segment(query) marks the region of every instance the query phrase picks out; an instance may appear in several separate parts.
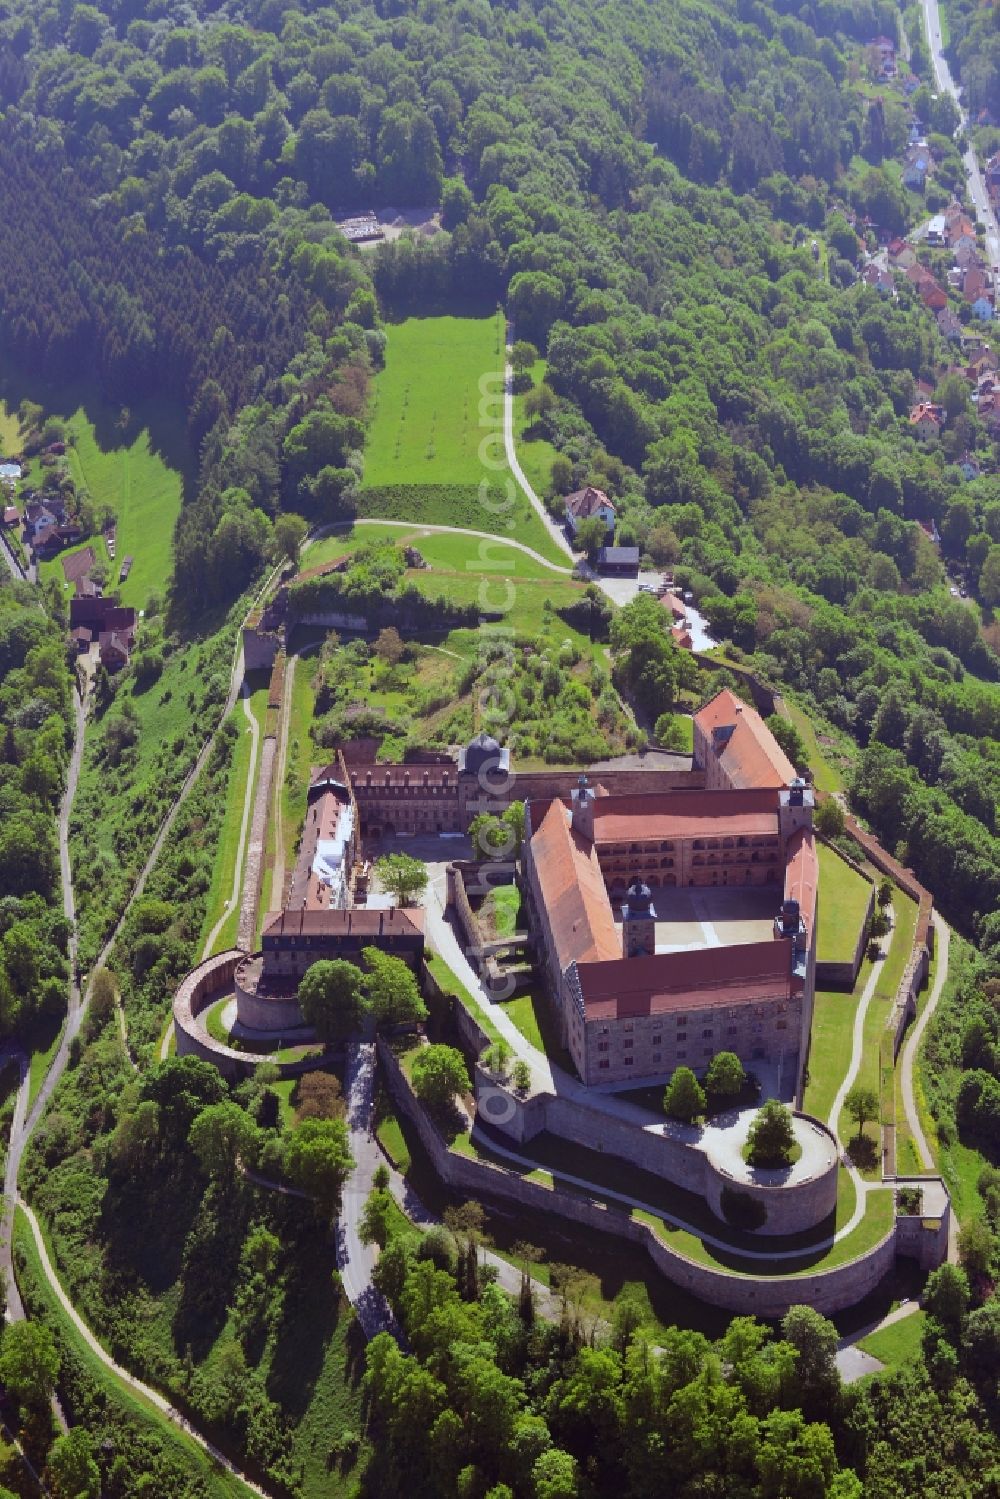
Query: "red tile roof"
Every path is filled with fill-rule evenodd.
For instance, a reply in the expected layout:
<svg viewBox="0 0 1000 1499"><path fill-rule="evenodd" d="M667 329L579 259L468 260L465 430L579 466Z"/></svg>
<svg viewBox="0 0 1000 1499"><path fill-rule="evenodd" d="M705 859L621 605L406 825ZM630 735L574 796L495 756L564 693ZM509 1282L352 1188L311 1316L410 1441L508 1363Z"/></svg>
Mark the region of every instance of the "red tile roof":
<svg viewBox="0 0 1000 1499"><path fill-rule="evenodd" d="M786 848L786 862L784 892L786 898L798 901L801 916L809 932L813 930L815 918L818 881L818 857L812 829L803 828L794 833L788 841Z"/></svg>
<svg viewBox="0 0 1000 1499"><path fill-rule="evenodd" d="M741 790L680 790L657 794L614 795L594 798L594 835L596 844L604 845L611 842L749 835L778 835L778 789Z"/></svg>
<svg viewBox="0 0 1000 1499"><path fill-rule="evenodd" d="M272 914L266 918L261 937L295 936L339 937L420 936L424 929L424 912L422 908L360 909L288 910Z"/></svg>
<svg viewBox="0 0 1000 1499"><path fill-rule="evenodd" d="M598 515L602 507L608 507L614 513L615 507L606 494L592 485L567 496L565 501L566 511L579 520Z"/></svg>
<svg viewBox="0 0 1000 1499"><path fill-rule="evenodd" d="M729 689L723 689L694 716L695 725L705 734L717 760L734 788L785 787L796 778L797 772L755 709L741 700Z"/></svg>
<svg viewBox="0 0 1000 1499"><path fill-rule="evenodd" d="M561 969L573 962L601 962L620 958L622 953L621 938L615 923L595 848L571 829L567 808L562 801L552 801L531 838L531 856ZM616 798L599 800L598 805Z"/></svg>
<svg viewBox="0 0 1000 1499"><path fill-rule="evenodd" d="M790 942L778 939L727 947L698 949L606 962L581 963L577 971L587 1020L614 1019L720 1006L766 998L788 998L801 986L791 971Z"/></svg>

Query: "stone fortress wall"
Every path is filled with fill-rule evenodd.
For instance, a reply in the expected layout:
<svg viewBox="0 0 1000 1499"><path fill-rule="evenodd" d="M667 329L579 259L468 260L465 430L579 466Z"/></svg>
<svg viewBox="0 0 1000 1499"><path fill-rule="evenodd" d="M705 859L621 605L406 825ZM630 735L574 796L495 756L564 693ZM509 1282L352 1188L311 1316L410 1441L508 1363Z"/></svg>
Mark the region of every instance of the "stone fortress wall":
<svg viewBox="0 0 1000 1499"><path fill-rule="evenodd" d="M173 1013L176 1036L176 1055L181 1056L193 1055L214 1065L229 1081L238 1081L252 1075L261 1058L255 1053L242 1052L217 1041L197 1025L198 1016L227 991L235 991L236 971L247 955L238 949L232 949L207 959L185 977L174 996ZM327 1063L328 1055L320 1061L314 1056L297 1061L275 1061L281 1077L293 1077Z"/></svg>
<svg viewBox="0 0 1000 1499"><path fill-rule="evenodd" d="M690 1259L663 1241L651 1226L618 1209L535 1182L483 1161L450 1151L414 1095L393 1051L380 1039L378 1046L380 1060L391 1096L414 1126L437 1174L444 1183L460 1194L484 1197L573 1222L643 1247L658 1270L671 1282L707 1302L733 1312L769 1318L782 1317L792 1305L807 1304L827 1315L862 1300L892 1267L898 1252L896 1225L875 1247L856 1259L830 1269L780 1276L726 1272Z"/></svg>
<svg viewBox="0 0 1000 1499"><path fill-rule="evenodd" d="M728 1188L750 1196L765 1209L767 1217L757 1232L764 1236L805 1232L823 1222L836 1208L838 1181L838 1153L836 1140L824 1124L808 1115L797 1115L798 1127L817 1134L821 1162L815 1174L801 1181L789 1179L786 1171L757 1171L746 1176L734 1174L699 1143L699 1130L667 1121L646 1129L570 1098L541 1092L523 1100L485 1071L476 1068L476 1096L484 1120L514 1143L525 1143L543 1131L593 1152L611 1155L704 1198L723 1228L725 1218L720 1206L721 1194Z"/></svg>

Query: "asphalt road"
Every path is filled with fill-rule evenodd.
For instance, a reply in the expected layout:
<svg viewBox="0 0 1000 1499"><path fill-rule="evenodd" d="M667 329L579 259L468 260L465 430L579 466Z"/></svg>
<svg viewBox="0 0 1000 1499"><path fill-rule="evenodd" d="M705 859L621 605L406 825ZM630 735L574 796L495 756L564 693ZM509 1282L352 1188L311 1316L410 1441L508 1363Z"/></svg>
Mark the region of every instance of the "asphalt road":
<svg viewBox="0 0 1000 1499"><path fill-rule="evenodd" d="M402 1334L386 1300L371 1282L377 1255L376 1246L362 1243L360 1226L365 1204L372 1190L375 1171L384 1160L374 1135L375 1042L353 1043L348 1049L346 1080L347 1116L350 1150L356 1164L343 1189L337 1228L337 1261L345 1293L354 1309L367 1340L382 1331L389 1331L401 1342Z"/></svg>
<svg viewBox="0 0 1000 1499"><path fill-rule="evenodd" d="M963 157L966 172L969 195L986 230L987 263L992 267L1000 266L1000 231L975 151L971 145ZM940 89L951 96L959 109L961 130L968 129L968 115L961 103L959 90L953 78L947 61L944 56L938 0L922 0L926 33L928 38L934 72Z"/></svg>

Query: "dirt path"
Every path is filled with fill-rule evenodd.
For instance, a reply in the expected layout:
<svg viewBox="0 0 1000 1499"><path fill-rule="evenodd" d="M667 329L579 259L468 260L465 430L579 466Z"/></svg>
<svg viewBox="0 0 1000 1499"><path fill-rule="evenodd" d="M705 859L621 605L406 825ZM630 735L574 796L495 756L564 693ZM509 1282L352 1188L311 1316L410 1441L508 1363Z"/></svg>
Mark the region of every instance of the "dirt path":
<svg viewBox="0 0 1000 1499"><path fill-rule="evenodd" d="M79 1315L61 1285L49 1258L47 1247L35 1214L22 1199L17 1204L24 1213L32 1233L45 1275L64 1312L93 1355L123 1384L154 1407L207 1453L209 1457L250 1491L264 1499L270 1499L267 1491L249 1479L213 1444L199 1434L184 1415L160 1393L137 1378L113 1360Z"/></svg>
<svg viewBox="0 0 1000 1499"><path fill-rule="evenodd" d="M934 1170L933 1155L925 1134L915 1100L913 1085L913 1070L922 1037L939 1001L947 978L951 929L935 911L932 917L935 933L937 953L937 965L933 986L904 1044L900 1072L901 1092L908 1126L922 1166L926 1170Z"/></svg>

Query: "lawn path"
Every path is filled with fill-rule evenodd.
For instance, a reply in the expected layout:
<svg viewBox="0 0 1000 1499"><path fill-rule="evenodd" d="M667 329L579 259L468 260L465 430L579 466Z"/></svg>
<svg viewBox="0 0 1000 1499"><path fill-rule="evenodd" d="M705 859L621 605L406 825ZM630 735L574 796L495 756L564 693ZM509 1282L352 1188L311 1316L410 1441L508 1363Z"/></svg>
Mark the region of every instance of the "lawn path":
<svg viewBox="0 0 1000 1499"><path fill-rule="evenodd" d="M185 1416L160 1393L134 1376L125 1368L114 1361L77 1312L61 1284L49 1258L47 1247L35 1214L22 1198L17 1202L30 1227L46 1278L64 1312L93 1355L122 1383L150 1404L200 1447L209 1457L250 1491L264 1499L271 1499L267 1491L252 1481L233 1464L220 1449L199 1434Z"/></svg>
<svg viewBox="0 0 1000 1499"><path fill-rule="evenodd" d="M947 977L950 939L950 928L935 911L932 917L937 942L937 967L933 987L904 1045L901 1062L901 1089L907 1122L924 1170L932 1170L934 1166L933 1156L925 1134L916 1105L913 1090L913 1070L922 1037L938 1003Z"/></svg>
<svg viewBox="0 0 1000 1499"><path fill-rule="evenodd" d="M316 539L361 526L391 527L402 528L416 535L421 532L450 534L468 536L515 549L527 555L540 565L553 572L568 577L572 576L573 568L554 563L524 543L496 533L479 531L475 529L420 522L395 520L376 517L364 518L359 517L349 521L332 523L317 530L315 534ZM563 538L568 559L572 564L573 556Z"/></svg>
<svg viewBox="0 0 1000 1499"><path fill-rule="evenodd" d="M555 545L572 560L574 553L562 529L557 525L532 487L522 469L516 453L513 431L513 371L510 358L514 335L513 324L509 322L505 355L504 386L503 430L507 462L517 483L530 502Z"/></svg>

